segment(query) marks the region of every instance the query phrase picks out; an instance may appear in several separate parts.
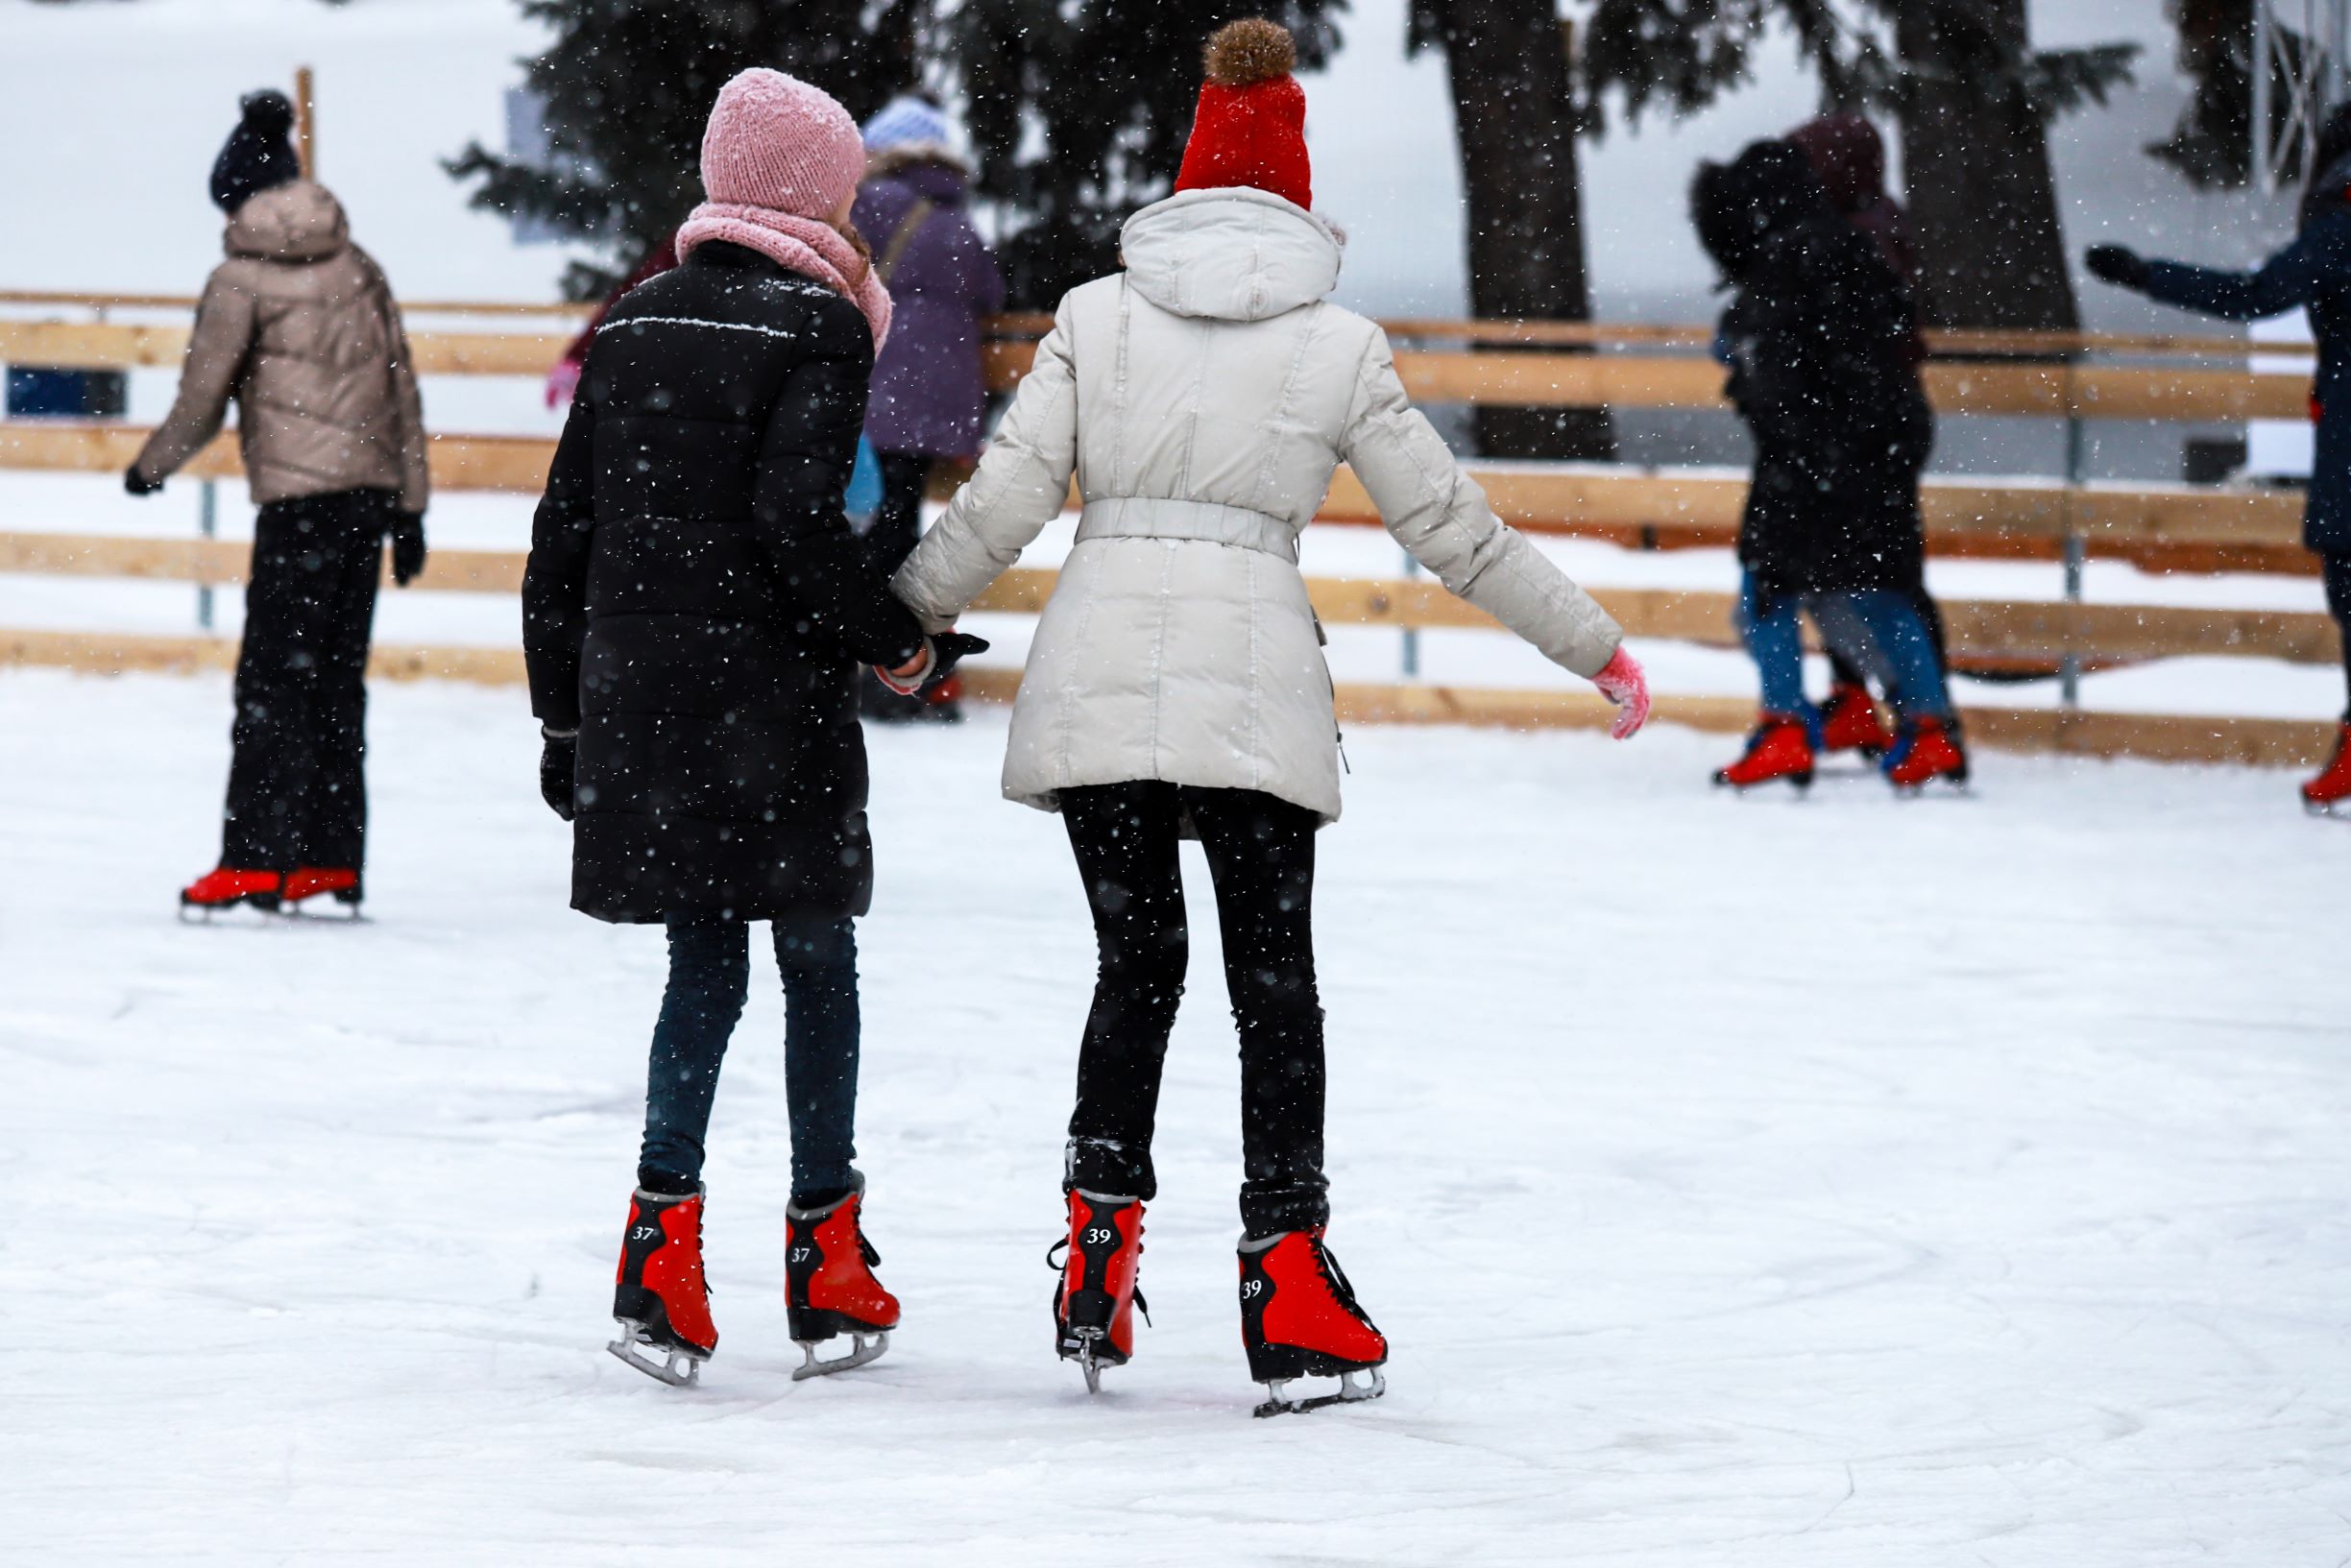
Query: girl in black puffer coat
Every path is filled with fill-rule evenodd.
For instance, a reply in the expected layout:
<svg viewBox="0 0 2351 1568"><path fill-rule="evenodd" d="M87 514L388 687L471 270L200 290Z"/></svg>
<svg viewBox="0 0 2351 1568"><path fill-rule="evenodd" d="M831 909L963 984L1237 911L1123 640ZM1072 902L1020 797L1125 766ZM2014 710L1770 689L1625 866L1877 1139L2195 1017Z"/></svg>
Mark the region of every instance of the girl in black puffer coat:
<svg viewBox="0 0 2351 1568"><path fill-rule="evenodd" d="M925 634L866 562L840 506L863 418L875 342L886 332L890 302L845 226L864 159L854 122L828 95L776 72L748 71L721 92L703 148L707 202L678 233L682 264L626 295L597 329L537 515L524 591L525 645L535 712L548 737L542 787L574 830L572 905L602 920L667 924L672 967L652 1047L646 1122L615 1311L627 1331L614 1351L653 1375L687 1382L716 1342L704 1296L700 1246L702 1146L721 1059L747 995L747 922L770 921L787 1000L787 1086L792 1135L791 1335L802 1342L893 1327L898 1305L872 1278L859 1221L862 1180L851 1165L860 1027L853 918L867 910L873 883L866 771L852 678L861 663L918 679L933 661Z"/></svg>
<svg viewBox="0 0 2351 1568"><path fill-rule="evenodd" d="M1920 576L1919 476L1932 441L1932 426L1914 355L1914 323L1906 291L1870 240L1835 213L1803 154L1785 141L1754 143L1731 165L1703 164L1692 187L1692 212L1701 241L1734 293L1718 327L1718 352L1731 370L1726 392L1750 427L1757 452L1738 545L1745 575L1739 627L1761 674L1763 718L1745 757L1716 777L1740 787L1780 778L1810 782L1815 716L1804 697L1797 612L1807 607L1829 639L1883 683L1900 719L1899 740L1883 765L1898 786L1965 776L1940 660L1908 591Z"/></svg>

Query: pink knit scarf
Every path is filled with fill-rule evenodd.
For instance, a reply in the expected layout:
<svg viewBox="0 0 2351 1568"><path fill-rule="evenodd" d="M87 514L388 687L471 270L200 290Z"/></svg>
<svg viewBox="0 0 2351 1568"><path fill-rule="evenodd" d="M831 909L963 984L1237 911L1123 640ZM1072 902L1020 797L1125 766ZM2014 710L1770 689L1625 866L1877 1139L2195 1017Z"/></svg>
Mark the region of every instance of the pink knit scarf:
<svg viewBox="0 0 2351 1568"><path fill-rule="evenodd" d="M739 244L767 256L788 269L812 278L853 302L867 321L878 353L888 333L893 314L892 299L875 272L851 243L828 224L760 206L707 202L697 206L676 233L676 248L681 259L703 242L721 241ZM852 276L860 280L853 287L848 280Z"/></svg>

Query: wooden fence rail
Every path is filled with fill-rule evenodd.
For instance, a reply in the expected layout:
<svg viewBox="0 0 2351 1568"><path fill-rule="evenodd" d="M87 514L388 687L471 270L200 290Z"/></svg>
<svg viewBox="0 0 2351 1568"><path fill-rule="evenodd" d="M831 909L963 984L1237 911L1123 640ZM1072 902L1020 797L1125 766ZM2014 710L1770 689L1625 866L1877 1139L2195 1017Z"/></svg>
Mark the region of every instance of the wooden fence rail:
<svg viewBox="0 0 2351 1568"><path fill-rule="evenodd" d="M2039 479L2009 482L1929 478L1923 492L1929 542L1984 541L2053 544L2074 535L2096 546L2206 545L2298 550L2302 501L2296 492L2252 488L2068 486ZM1747 484L1735 474L1472 464L1470 470L1504 519L1530 531L1559 533L1625 528L1693 529L1719 533L1736 528ZM98 422L0 422L0 469L117 472L128 467L150 432L144 427ZM429 449L435 485L444 490L540 494L554 446L543 437L434 436ZM1342 468L1318 517L1332 523L1376 524L1378 513L1358 480ZM240 471L233 439L223 435L182 470L198 479L233 477Z"/></svg>
<svg viewBox="0 0 2351 1568"><path fill-rule="evenodd" d="M2339 729L2333 721L2197 717L1971 707L1961 711L1973 740L1996 749L2106 759L2129 757L2162 761L2307 766L2325 756ZM1334 688L1342 723L1442 723L1515 729L1603 729L1613 716L1608 703L1584 692L1343 683ZM44 666L96 673L220 671L233 668L238 645L227 639L0 629L0 666ZM370 674L378 679L449 679L502 686L520 685L523 674L521 653L516 648L379 644L373 650ZM1656 699L1657 719L1716 733L1736 734L1754 722L1754 703L1746 698L1664 693ZM1018 671L980 668L966 672L970 694L983 701L1007 702L1018 688Z"/></svg>
<svg viewBox="0 0 2351 1568"><path fill-rule="evenodd" d="M1929 363L1925 372L1929 399L1944 414L2217 422L2306 418L2311 387L2309 374L2217 370L1966 361ZM1705 356L1406 350L1394 356L1407 392L1418 402L1725 410L1722 368ZM88 369L168 368L181 364L188 334L185 326L0 320L0 362ZM562 333L417 332L410 339L417 370L427 374L541 376L551 369L570 336ZM997 337L984 350L989 383L999 391L1013 387L1033 363L1034 342Z"/></svg>
<svg viewBox="0 0 2351 1568"><path fill-rule="evenodd" d="M2255 657L2305 664L2335 665L2341 659L2335 622L2326 614L2045 602L1945 600L1943 606L1952 653L1986 660L2051 660L2066 657L2106 663L2169 657ZM12 532L0 534L0 571L232 585L245 581L250 546L242 542ZM1491 617L1427 580L1309 578L1306 585L1316 613L1328 625L1406 629L1500 629ZM1726 592L1653 589L1596 589L1593 593L1631 636L1729 647L1738 644L1732 621L1734 596ZM514 594L520 591L526 556L513 550L434 549L418 587L433 591ZM1038 614L1053 590L1055 572L1017 567L1002 578L974 608L997 613Z"/></svg>
<svg viewBox="0 0 2351 1568"><path fill-rule="evenodd" d="M2257 342L2240 334L2117 334L2055 331L1928 328L1924 335L1929 353L1953 357L2089 355L2243 360L2247 356L2307 358L2315 352L2312 343ZM1712 329L1702 325L1472 319L1384 319L1380 325L1394 340L1439 341L1498 347L1613 347L1704 349L1712 341ZM0 308L69 310L104 315L114 310L193 312L198 297L182 294L120 294L41 290L0 290ZM400 301L404 316L554 319L576 325L594 308L576 302ZM1045 312L1007 312L982 323L988 337L1038 339L1052 327L1053 316Z"/></svg>

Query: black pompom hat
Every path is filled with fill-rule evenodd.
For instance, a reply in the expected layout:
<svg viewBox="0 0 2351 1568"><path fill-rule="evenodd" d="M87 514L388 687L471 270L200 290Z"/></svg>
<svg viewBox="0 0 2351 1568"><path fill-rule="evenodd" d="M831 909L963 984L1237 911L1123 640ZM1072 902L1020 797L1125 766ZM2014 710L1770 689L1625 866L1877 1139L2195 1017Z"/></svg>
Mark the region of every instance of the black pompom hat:
<svg viewBox="0 0 2351 1568"><path fill-rule="evenodd" d="M241 101L242 118L217 157L210 175L210 196L215 205L231 216L250 197L301 179L301 167L290 137L295 122L294 106L285 94L275 89L263 89L246 94Z"/></svg>

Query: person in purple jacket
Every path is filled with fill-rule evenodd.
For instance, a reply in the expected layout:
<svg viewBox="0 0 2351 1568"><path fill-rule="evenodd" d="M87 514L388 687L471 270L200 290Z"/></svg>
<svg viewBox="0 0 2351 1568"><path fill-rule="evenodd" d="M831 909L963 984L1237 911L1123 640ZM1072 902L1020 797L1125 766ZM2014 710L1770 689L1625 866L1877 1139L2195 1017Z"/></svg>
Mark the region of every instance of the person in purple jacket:
<svg viewBox="0 0 2351 1568"><path fill-rule="evenodd" d="M853 219L872 249L877 272L896 302L895 323L873 372L865 432L882 467L884 499L865 540L869 559L886 576L910 554L919 537L922 501L933 465L940 459L970 461L978 454L986 394L981 355L981 320L1005 304L1005 283L996 263L965 210L970 168L950 147L951 129L941 109L923 96L906 95L891 101L862 130L869 170L855 205ZM888 720L959 717L953 680L926 699L901 697L869 680L863 706L868 716Z"/></svg>

